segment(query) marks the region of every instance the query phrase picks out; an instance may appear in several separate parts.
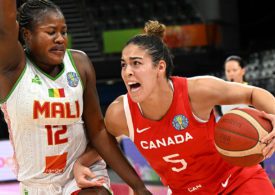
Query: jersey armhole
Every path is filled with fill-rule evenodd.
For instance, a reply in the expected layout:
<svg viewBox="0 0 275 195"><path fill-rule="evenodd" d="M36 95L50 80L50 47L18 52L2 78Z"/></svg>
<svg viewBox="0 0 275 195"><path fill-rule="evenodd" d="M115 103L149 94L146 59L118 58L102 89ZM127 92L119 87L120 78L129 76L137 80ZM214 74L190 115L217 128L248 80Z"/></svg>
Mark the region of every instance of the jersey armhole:
<svg viewBox="0 0 275 195"><path fill-rule="evenodd" d="M185 102L188 114L189 114L191 120L195 122L196 124L201 126L202 125L208 124L208 123L211 119L212 112L211 112L209 117L208 120L203 120L201 119L193 113L190 100L189 95L188 82L187 78L184 78L183 81L183 91L185 91L185 93L183 93L183 96L185 100L186 98L186 102Z"/></svg>
<svg viewBox="0 0 275 195"><path fill-rule="evenodd" d="M123 102L125 115L127 123L127 124L129 131L129 137L133 142L134 140L134 131L132 118L129 106L127 94L123 95Z"/></svg>

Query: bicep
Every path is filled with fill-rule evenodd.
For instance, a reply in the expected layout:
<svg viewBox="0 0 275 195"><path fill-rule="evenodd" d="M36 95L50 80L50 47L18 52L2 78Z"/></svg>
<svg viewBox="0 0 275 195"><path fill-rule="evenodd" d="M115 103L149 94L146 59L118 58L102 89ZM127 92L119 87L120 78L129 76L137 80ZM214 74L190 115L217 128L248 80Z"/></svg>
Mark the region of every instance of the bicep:
<svg viewBox="0 0 275 195"><path fill-rule="evenodd" d="M215 105L243 104L250 104L251 102L252 87L241 84L229 82L224 81L224 80L213 77L204 77L200 78L190 79L188 85L189 95L191 103L192 108L195 113L209 113L213 109Z"/></svg>
<svg viewBox="0 0 275 195"><path fill-rule="evenodd" d="M234 104L251 104L251 98L253 87L244 85L239 83L225 82L225 81L221 83L219 83L217 84L217 88L214 94L217 100L217 104L223 105Z"/></svg>
<svg viewBox="0 0 275 195"><path fill-rule="evenodd" d="M250 104L251 102L252 87L238 83L224 81L220 79L211 78L204 81L203 82L202 80L200 85L202 89L201 90L202 93L200 97L202 98L207 97L207 101L208 101L210 105L214 106L215 105L236 104L242 103L245 104Z"/></svg>
<svg viewBox="0 0 275 195"><path fill-rule="evenodd" d="M110 133L114 136L116 137L123 136L121 135L129 136L129 131L127 125L126 118L124 112L123 104L122 101L121 103L122 99L118 100L116 100L111 104L110 104L106 112L105 118L105 122L107 130Z"/></svg>

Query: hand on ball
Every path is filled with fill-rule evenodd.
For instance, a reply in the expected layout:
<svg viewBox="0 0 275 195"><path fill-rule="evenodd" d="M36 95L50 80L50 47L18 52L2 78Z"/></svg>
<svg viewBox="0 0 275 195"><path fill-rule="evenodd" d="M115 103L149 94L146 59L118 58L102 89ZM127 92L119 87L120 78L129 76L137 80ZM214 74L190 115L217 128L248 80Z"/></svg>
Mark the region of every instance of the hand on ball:
<svg viewBox="0 0 275 195"><path fill-rule="evenodd" d="M266 146L263 150L263 154L265 157L266 158L270 158L273 154L275 150L275 138L274 140L275 136L275 115L271 114L268 114L264 112L262 112L264 118L269 119L273 127L273 130L267 135L261 139L261 142L266 144Z"/></svg>

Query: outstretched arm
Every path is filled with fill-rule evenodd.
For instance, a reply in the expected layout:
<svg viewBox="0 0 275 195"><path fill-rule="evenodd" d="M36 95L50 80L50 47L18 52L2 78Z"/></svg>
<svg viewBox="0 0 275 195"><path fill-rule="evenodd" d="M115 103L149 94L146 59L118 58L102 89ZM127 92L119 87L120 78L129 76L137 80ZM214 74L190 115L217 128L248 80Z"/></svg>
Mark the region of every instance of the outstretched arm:
<svg viewBox="0 0 275 195"><path fill-rule="evenodd" d="M115 172L134 190L136 194L144 195L151 194L146 188L144 184L133 168L123 154L119 148L116 139L106 131L103 117L101 111L96 86L96 82L94 69L87 56L79 58L76 56L74 56L79 59L78 64L84 65L78 68L80 73L85 80L83 80L85 86L84 93L84 104L83 117L88 138L92 143L97 150L100 155Z"/></svg>

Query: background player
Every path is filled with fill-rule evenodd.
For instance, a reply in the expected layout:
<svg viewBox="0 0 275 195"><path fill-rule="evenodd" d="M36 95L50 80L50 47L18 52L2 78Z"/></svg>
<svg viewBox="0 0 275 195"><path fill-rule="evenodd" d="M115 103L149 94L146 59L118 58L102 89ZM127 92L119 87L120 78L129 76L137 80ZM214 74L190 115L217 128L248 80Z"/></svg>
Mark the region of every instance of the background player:
<svg viewBox="0 0 275 195"><path fill-rule="evenodd" d="M241 57L235 55L227 57L224 63L225 75L227 80L233 82L235 82L247 85L248 83L244 81L245 73L245 65ZM224 114L234 108L239 107L248 107L248 105L242 104L236 104L234 105L223 105L221 106L221 110L222 114Z"/></svg>

